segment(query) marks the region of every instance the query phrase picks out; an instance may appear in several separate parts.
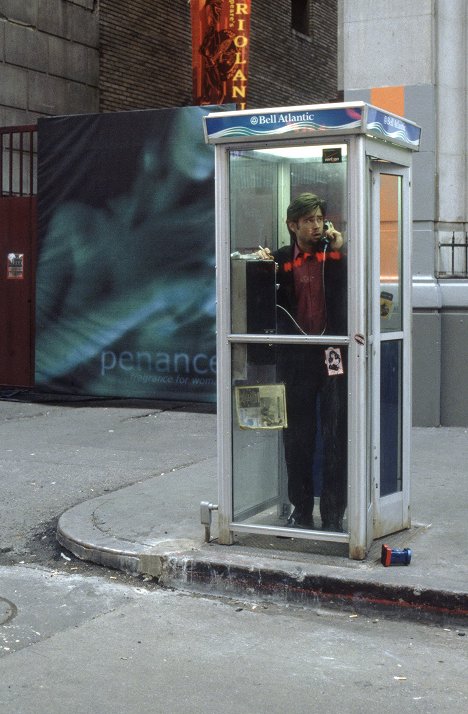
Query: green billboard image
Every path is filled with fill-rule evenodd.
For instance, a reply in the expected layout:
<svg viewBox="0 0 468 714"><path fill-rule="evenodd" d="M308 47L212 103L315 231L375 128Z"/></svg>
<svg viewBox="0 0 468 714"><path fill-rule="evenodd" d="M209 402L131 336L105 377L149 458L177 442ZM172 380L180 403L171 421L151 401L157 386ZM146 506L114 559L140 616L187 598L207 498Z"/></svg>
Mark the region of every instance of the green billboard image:
<svg viewBox="0 0 468 714"><path fill-rule="evenodd" d="M209 108L187 107L182 108L46 118L39 120L38 183L39 225L36 304L35 384L55 392L104 396L214 401L216 380L215 309L214 151L204 143L202 118Z"/></svg>

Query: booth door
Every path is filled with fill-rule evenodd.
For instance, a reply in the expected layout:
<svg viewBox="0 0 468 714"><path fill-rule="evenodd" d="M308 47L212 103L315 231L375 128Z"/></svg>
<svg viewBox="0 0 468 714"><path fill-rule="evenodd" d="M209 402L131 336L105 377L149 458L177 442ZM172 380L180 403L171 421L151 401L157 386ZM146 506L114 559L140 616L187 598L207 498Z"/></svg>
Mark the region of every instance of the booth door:
<svg viewBox="0 0 468 714"><path fill-rule="evenodd" d="M409 444L411 424L410 396L411 392L411 347L410 343L411 295L410 235L411 223L409 192L409 169L387 163L371 162L371 233L372 299L370 303L370 320L372 336L371 366L372 414L372 482L374 522L373 529L374 539L410 527L409 495L410 481L410 453Z"/></svg>
<svg viewBox="0 0 468 714"><path fill-rule="evenodd" d="M326 220L347 236L347 143L309 145L241 148L229 151L228 164L229 210L226 242L229 246L229 265L226 269L226 282L230 296L228 308L217 323L225 326L229 351L220 338L218 355L219 374L226 363L229 380L221 379L221 410L229 413L230 423L223 427L223 434L230 430L232 451L223 457L232 475L232 490L226 489L225 504L231 498L232 528L236 532L286 535L295 538L325 539L348 542L348 519L346 509L347 477L347 369L349 340L346 327L347 289L345 251L334 250L323 236L313 254L304 253L302 258L288 252L291 240L286 223L287 206L301 194L315 192L327 203ZM280 299L280 271L274 260L259 260L256 254L261 245L273 253L283 245L288 249L280 255L313 263L313 275L301 274L302 282L334 286L333 297L326 306L325 324L316 332L304 330ZM303 465L303 482L294 486L296 497L300 488L307 516L296 529L288 519L296 506L290 498L286 448L288 452L296 474ZM341 516L326 519L323 504ZM282 268L283 275L292 270L292 262L286 262ZM219 288L220 300L224 298L223 288Z"/></svg>

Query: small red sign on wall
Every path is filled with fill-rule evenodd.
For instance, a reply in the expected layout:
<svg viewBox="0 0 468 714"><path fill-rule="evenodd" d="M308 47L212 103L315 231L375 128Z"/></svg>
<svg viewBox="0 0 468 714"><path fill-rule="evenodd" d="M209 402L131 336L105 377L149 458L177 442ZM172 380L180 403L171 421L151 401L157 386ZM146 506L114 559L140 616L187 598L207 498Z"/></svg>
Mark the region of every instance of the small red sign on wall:
<svg viewBox="0 0 468 714"><path fill-rule="evenodd" d="M24 253L9 253L7 257L7 279L20 280L24 279Z"/></svg>

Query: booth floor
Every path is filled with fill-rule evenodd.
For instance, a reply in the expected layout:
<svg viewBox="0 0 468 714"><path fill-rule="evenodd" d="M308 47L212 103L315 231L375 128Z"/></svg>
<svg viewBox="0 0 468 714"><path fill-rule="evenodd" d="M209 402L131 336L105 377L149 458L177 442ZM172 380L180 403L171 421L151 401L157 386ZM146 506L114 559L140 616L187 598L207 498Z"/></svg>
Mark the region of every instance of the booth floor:
<svg viewBox="0 0 468 714"><path fill-rule="evenodd" d="M212 432L206 434L207 458L198 461L80 504L65 512L59 519L57 536L60 543L79 558L156 580L163 586L252 600L271 600L317 607L344 607L355 613L384 612L388 615L468 622L468 535L466 471L468 460L468 430L464 428L414 428L412 435L412 528L374 542L365 561L355 561L348 558L346 545L267 536L238 535L232 547L217 543L216 513L209 543L205 542L205 533L200 521L200 501L217 502L216 460L213 456ZM394 548L412 548L412 559L410 565L384 567L379 559L383 542ZM177 464L177 439L184 436L175 432L172 447L174 453L173 464ZM158 450L158 439L155 435L154 450Z"/></svg>

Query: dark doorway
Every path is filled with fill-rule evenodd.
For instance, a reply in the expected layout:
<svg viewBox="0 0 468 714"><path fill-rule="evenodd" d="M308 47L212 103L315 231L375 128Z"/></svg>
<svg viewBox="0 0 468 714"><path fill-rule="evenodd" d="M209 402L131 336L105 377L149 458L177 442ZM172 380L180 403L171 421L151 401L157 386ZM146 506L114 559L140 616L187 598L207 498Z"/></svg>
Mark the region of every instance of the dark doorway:
<svg viewBox="0 0 468 714"><path fill-rule="evenodd" d="M35 190L36 150L35 143L36 127L10 127L0 129L1 146L0 155L0 351L0 385L32 387L34 381L34 290L37 205Z"/></svg>

